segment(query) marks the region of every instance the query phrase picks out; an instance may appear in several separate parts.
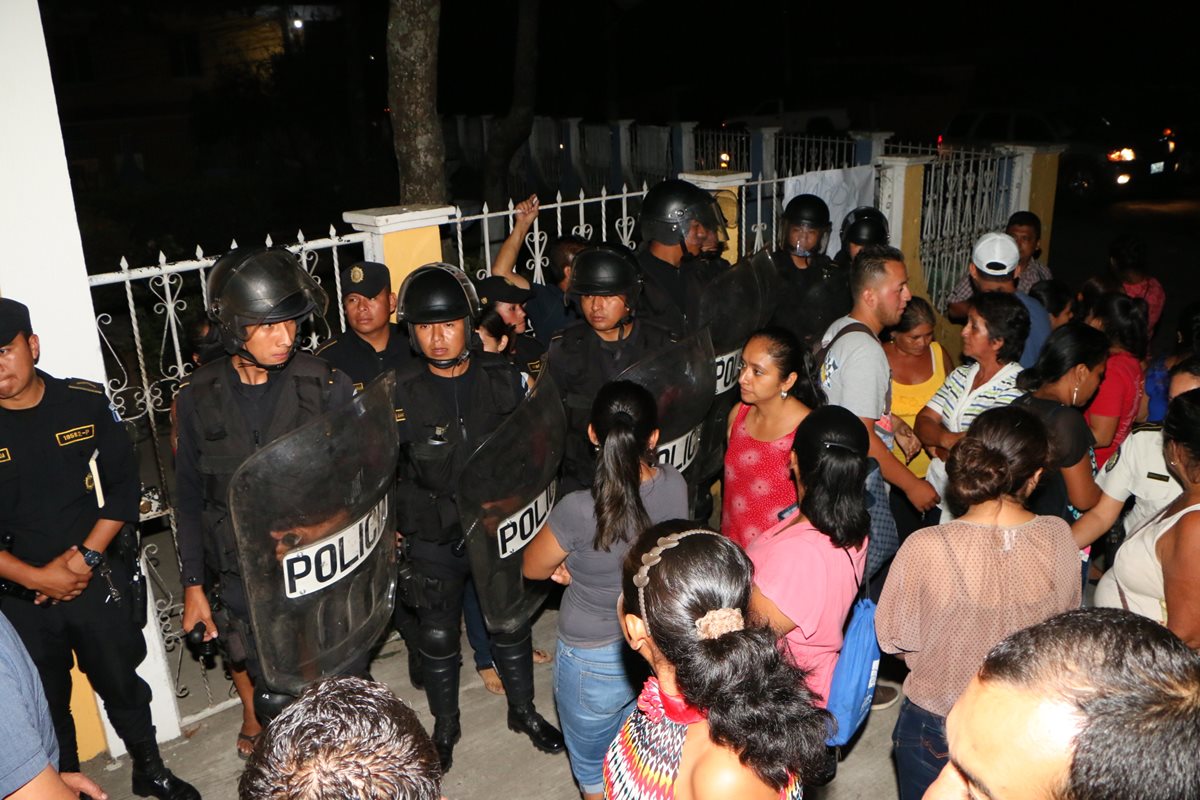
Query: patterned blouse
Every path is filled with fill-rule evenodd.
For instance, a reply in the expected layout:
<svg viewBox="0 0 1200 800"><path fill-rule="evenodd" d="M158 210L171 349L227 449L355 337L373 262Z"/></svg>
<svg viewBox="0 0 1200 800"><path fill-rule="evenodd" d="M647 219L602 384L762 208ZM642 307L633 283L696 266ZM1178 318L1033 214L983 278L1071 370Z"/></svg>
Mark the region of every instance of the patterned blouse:
<svg viewBox="0 0 1200 800"><path fill-rule="evenodd" d="M651 677L646 682L637 702L637 708L629 717L608 750L604 766L605 797L609 800L672 800L688 725L704 720L704 713L690 706L682 698L661 692L657 678ZM782 800L801 800L804 788L794 776L778 797Z"/></svg>

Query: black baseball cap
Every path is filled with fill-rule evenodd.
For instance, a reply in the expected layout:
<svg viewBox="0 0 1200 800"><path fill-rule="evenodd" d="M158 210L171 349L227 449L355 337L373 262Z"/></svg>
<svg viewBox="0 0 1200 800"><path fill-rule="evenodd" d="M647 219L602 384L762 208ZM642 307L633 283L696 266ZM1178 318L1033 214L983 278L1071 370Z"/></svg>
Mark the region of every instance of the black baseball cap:
<svg viewBox="0 0 1200 800"><path fill-rule="evenodd" d="M391 285L390 271L386 265L378 262L364 261L353 264L341 272L341 286L343 297L352 293L357 293L369 298L373 298L386 288L390 291Z"/></svg>
<svg viewBox="0 0 1200 800"><path fill-rule="evenodd" d="M532 297L532 291L518 286L502 276L493 275L479 281L476 287L480 302L484 306L499 302L522 304Z"/></svg>
<svg viewBox="0 0 1200 800"><path fill-rule="evenodd" d="M27 336L31 335L32 331L28 307L12 298L0 298L0 345L6 345L14 340L19 333L23 333Z"/></svg>

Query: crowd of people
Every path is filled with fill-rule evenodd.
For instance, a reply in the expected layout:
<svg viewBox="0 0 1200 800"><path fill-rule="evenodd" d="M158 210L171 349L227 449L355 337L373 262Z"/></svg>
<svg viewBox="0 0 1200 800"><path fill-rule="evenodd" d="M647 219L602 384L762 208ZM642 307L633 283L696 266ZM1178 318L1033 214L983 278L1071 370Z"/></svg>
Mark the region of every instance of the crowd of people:
<svg viewBox="0 0 1200 800"><path fill-rule="evenodd" d="M792 797L835 779L840 748L862 721L844 716L850 651L882 653L904 684L870 681L860 689L876 710L902 700L891 742L900 798L1200 798L1200 420L1200 305L1183 310L1171 351L1153 359L1147 347L1165 303L1138 238L1116 239L1108 272L1074 291L1040 263L1041 220L1026 210L979 238L944 306L948 321L964 323L958 349L931 303L912 294L904 254L890 245L886 218L874 208L854 208L840 226L841 253L827 254L833 226L827 203L808 193L787 202L755 320L745 326L734 385L697 424L722 471L700 457L675 463L661 441L672 403L635 379L638 364L691 340L713 341L708 322L723 275L756 267L723 259L723 217L710 194L680 179L653 186L641 205L637 250L565 236L549 244L543 283L522 275L516 260L539 211L536 196L515 206L512 232L481 282L442 262L417 268L395 292L386 265L360 261L339 275L346 329L310 354L299 350L303 325L325 318L328 297L285 249L232 250L208 274L208 316L195 330L194 363L172 410L184 630L221 647L244 706L236 748L248 762L238 790L245 800L437 798L463 730L459 699L463 621L482 680L508 703L507 725L544 753L565 753L582 798ZM100 385L43 374L29 309L0 298L0 694L15 712L0 725L20 747L0 763L0 793L17 797L105 796L79 772L68 673L73 649L134 760L133 791L165 800L192 800L200 794L161 762L149 716L149 689L133 671L144 655L119 534L137 521L134 451ZM389 374L398 453L382 513L394 523L399 565L396 594L359 622L391 627L404 639L410 681L426 693L432 730L370 674L371 647L339 654L340 669L298 693L279 682L279 645L254 624L255 585L234 520L238 470L262 448L344 408ZM530 614L498 610L491 549L472 549L459 483L470 459L524 403L552 388L562 424L557 501L513 555L523 582L561 585L554 653L534 650ZM534 706L533 663L553 661L556 726ZM848 622L873 612L874 637L849 636ZM305 539L295 532L275 536L281 560Z"/></svg>

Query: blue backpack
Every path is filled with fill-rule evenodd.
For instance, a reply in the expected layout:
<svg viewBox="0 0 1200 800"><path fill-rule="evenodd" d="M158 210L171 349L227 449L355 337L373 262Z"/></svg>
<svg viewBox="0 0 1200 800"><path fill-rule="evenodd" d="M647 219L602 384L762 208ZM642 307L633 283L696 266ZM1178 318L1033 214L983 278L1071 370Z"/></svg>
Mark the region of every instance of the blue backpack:
<svg viewBox="0 0 1200 800"><path fill-rule="evenodd" d="M836 720L836 729L827 740L827 746L843 746L853 737L865 721L871 709L880 660L880 651L875 630L876 603L867 596L867 580L860 580L858 584L858 598L852 607L841 651L835 667L826 708Z"/></svg>

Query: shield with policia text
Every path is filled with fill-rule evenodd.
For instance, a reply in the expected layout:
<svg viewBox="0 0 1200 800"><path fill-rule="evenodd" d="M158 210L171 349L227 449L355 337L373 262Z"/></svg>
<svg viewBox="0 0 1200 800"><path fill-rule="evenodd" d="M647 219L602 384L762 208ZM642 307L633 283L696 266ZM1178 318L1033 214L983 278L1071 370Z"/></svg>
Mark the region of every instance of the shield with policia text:
<svg viewBox="0 0 1200 800"><path fill-rule="evenodd" d="M556 498L557 474L564 452L566 421L559 392L548 372L543 371L531 393L470 456L457 483L456 500L473 577L487 626L493 632L512 632L526 623L544 600L548 585L546 581L528 581L523 577L521 551L545 523Z"/></svg>
<svg viewBox="0 0 1200 800"><path fill-rule="evenodd" d="M775 270L768 253L763 252L752 258L744 258L733 267L721 274L704 288L700 304L699 325L709 330L715 355L714 366L715 376L714 401L708 415L702 436L703 442L695 473L700 480L719 475L723 469L726 421L730 411L739 398L737 387L741 351L751 333L760 328L770 316L771 284Z"/></svg>
<svg viewBox="0 0 1200 800"><path fill-rule="evenodd" d="M706 329L658 350L627 368L615 379L632 381L646 388L657 399L659 428L657 456L659 462L672 464L694 486L700 477L698 469L705 421L714 399L715 374L713 349L709 331Z"/></svg>
<svg viewBox="0 0 1200 800"><path fill-rule="evenodd" d="M263 447L245 461L234 476L230 490L230 511L255 639L266 684L272 691L299 694L307 684L324 676L340 674L363 657L390 623L396 576L395 520L392 499L399 445L393 407L394 375L389 372L373 381L353 399Z"/></svg>

